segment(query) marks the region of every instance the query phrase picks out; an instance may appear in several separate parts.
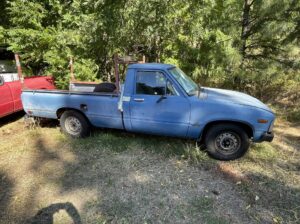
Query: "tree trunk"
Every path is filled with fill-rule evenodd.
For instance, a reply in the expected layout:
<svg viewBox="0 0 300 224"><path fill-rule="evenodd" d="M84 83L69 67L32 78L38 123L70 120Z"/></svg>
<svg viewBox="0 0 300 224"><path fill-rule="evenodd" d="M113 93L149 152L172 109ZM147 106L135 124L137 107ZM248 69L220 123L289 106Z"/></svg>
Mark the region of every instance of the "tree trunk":
<svg viewBox="0 0 300 224"><path fill-rule="evenodd" d="M246 56L247 40L249 36L250 22L250 15L251 7L253 3L256 0L249 1L251 0L244 0L243 12L242 17L242 23L241 40L242 44L240 49L242 56L242 62L241 66L243 66L243 63Z"/></svg>

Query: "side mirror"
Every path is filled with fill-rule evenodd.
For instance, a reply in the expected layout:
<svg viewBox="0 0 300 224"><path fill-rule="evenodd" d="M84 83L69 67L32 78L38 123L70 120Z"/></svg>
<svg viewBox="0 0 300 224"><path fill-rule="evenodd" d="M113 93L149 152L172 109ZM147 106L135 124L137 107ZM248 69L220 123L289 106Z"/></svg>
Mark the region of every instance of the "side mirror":
<svg viewBox="0 0 300 224"><path fill-rule="evenodd" d="M167 99L166 95L161 95L160 97L156 102L156 103L160 103L162 100Z"/></svg>

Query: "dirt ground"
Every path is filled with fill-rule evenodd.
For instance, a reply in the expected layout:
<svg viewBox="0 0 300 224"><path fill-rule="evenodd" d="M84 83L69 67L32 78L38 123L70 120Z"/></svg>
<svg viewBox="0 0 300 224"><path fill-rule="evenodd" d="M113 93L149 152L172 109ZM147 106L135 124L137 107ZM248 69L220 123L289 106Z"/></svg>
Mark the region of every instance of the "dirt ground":
<svg viewBox="0 0 300 224"><path fill-rule="evenodd" d="M97 130L92 137L82 140L72 140L62 134L56 122L51 122L41 127L24 128L22 113L0 120L0 223L300 223L300 125L281 121L276 124L276 139L271 143L255 144L243 158L230 162L222 162L211 159L191 141L126 133L118 131Z"/></svg>

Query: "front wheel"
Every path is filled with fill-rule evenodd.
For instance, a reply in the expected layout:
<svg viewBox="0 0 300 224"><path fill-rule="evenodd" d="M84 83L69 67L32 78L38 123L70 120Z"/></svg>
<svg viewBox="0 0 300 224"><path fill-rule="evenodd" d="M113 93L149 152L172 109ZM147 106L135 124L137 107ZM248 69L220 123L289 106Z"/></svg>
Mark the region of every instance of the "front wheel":
<svg viewBox="0 0 300 224"><path fill-rule="evenodd" d="M86 137L90 135L90 126L86 118L80 113L76 111L70 111L72 110L68 111L65 111L60 118L60 123L62 131L66 134L74 138L85 137Z"/></svg>
<svg viewBox="0 0 300 224"><path fill-rule="evenodd" d="M224 123L225 124L220 124L212 126L208 131L205 137L205 143L207 151L211 156L217 159L222 160L233 160L241 157L246 153L248 149L250 144L249 137L245 131L240 127L236 125L232 124L228 124Z"/></svg>

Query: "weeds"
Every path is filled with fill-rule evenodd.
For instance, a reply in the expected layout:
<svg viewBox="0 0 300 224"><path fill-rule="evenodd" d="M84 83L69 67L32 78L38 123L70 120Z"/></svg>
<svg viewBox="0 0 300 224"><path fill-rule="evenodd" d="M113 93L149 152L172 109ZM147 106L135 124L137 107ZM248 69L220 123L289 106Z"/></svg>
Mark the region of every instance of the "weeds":
<svg viewBox="0 0 300 224"><path fill-rule="evenodd" d="M289 126L284 123L276 124L276 137L273 143L253 144L247 154L239 160L227 162L221 162L211 159L205 151L196 146L192 141L127 133L116 131L98 130L90 138L72 140L60 133L58 126L53 125L31 129L24 129L22 121L18 120L1 128L0 171L1 223L16 223L34 216L39 210L61 202L70 202L77 208L83 223L205 223L299 223L300 185L299 164L300 158L298 126ZM220 173L227 172L245 177L237 180L225 178ZM67 222L68 217L62 214L55 216L58 222ZM216 169L224 165L226 169Z"/></svg>

